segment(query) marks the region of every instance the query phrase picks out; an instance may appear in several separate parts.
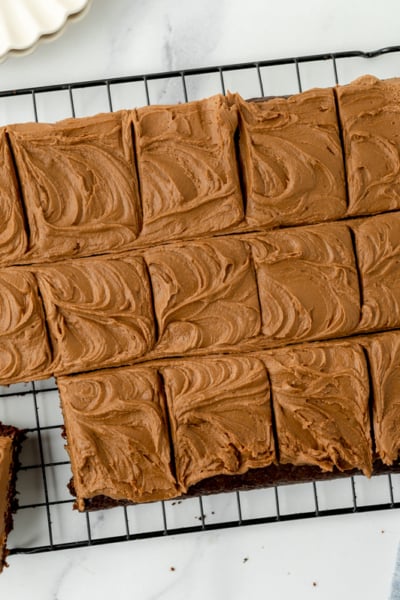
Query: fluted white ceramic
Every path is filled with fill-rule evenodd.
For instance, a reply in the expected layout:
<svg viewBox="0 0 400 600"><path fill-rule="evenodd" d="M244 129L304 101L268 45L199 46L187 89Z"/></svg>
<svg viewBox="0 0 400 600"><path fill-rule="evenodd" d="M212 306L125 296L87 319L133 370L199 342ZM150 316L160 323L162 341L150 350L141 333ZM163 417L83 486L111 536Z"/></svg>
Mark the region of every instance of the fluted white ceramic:
<svg viewBox="0 0 400 600"><path fill-rule="evenodd" d="M82 17L88 9L92 0L0 0L0 61L5 59L10 54L24 54L32 51L40 41L53 39L62 33L66 25L70 20Z"/></svg>

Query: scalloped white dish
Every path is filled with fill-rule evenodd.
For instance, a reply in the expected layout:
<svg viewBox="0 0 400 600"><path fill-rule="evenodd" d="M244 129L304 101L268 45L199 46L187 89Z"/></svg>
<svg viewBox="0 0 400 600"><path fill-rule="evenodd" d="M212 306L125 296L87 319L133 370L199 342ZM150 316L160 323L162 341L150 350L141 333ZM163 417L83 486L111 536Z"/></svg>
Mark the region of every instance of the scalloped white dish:
<svg viewBox="0 0 400 600"><path fill-rule="evenodd" d="M32 51L42 39L46 41L57 38L63 31L68 22L82 17L90 7L91 0L0 0L0 61L4 60L7 56L25 54Z"/></svg>

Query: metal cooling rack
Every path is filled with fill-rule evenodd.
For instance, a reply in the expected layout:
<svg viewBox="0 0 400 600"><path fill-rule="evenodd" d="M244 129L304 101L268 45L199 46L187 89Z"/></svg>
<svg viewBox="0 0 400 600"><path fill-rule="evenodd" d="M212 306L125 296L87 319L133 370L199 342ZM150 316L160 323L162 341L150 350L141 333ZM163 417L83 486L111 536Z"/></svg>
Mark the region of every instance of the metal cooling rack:
<svg viewBox="0 0 400 600"><path fill-rule="evenodd" d="M400 475L384 475L370 479L360 476L331 481L285 486L247 492L221 494L200 498L155 503L81 514L72 510L72 500L66 487L71 475L69 462L61 434L62 420L57 389L54 380L0 387L0 420L28 430L21 457L22 466L18 478L20 506L15 518L15 527L9 538L11 553L32 553L128 540L286 520L394 508L400 508ZM71 116L82 116L152 103L173 103L197 99L228 90L237 91L245 97L270 96L291 94L316 86L322 87L348 82L368 72L383 78L400 75L400 45L371 52L344 52L177 71L6 91L0 91L0 124L34 120L49 122Z"/></svg>

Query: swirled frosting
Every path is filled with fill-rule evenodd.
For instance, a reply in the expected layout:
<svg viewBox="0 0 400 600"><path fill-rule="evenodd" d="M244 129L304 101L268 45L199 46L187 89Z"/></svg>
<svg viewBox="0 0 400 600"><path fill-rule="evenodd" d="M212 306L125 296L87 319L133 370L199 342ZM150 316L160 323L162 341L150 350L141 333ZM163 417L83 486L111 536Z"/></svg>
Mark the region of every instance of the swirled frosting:
<svg viewBox="0 0 400 600"><path fill-rule="evenodd" d="M10 483L12 460L12 448L13 442L12 437L6 436L0 436L0 574L3 568L4 560L3 552L5 549L7 534L6 529L9 506L8 492Z"/></svg>
<svg viewBox="0 0 400 600"><path fill-rule="evenodd" d="M370 331L392 327L400 327L400 213L390 213L364 219L358 221L352 225L354 230L363 294L362 316L359 330Z"/></svg>
<svg viewBox="0 0 400 600"><path fill-rule="evenodd" d="M225 344L236 344L242 340L258 335L260 331L260 317L258 297L255 279L247 246L239 240L226 238L213 240L179 243L146 251L145 257L150 273L159 338L155 350L162 354L182 354L198 348L213 349Z"/></svg>
<svg viewBox="0 0 400 600"><path fill-rule="evenodd" d="M37 267L37 275L46 310L47 320L54 351L54 369L55 374L77 372L126 363L143 355L150 350L154 343L154 323L150 287L144 263L140 257L127 256L123 258L100 257L87 259L77 259L52 266Z"/></svg>
<svg viewBox="0 0 400 600"><path fill-rule="evenodd" d="M259 102L244 102L237 94L229 99L238 105L240 118L240 157L243 168L246 192L246 219L249 225L269 227L316 223L343 217L346 211L346 198L343 163L336 114L334 96L331 89L315 89L287 98L277 98Z"/></svg>
<svg viewBox="0 0 400 600"><path fill-rule="evenodd" d="M0 128L0 133L0 264L9 264L18 262L23 256L27 248L27 239L19 195L18 186L15 174L11 155L4 128Z"/></svg>
<svg viewBox="0 0 400 600"><path fill-rule="evenodd" d="M359 215L377 213L400 208L400 82L398 78L383 81L371 76L364 76L345 86L336 87L339 110L343 131L349 195L349 215Z"/></svg>
<svg viewBox="0 0 400 600"><path fill-rule="evenodd" d="M54 124L43 124L31 123L12 126L7 129L15 155L30 231L31 257L42 260L52 257L69 257L96 254L123 249L130 246L137 236L140 226L139 204L133 154L133 148L129 113L120 112L79 119L70 119Z"/></svg>
<svg viewBox="0 0 400 600"><path fill-rule="evenodd" d="M6 268L0 271L0 385L4 385L17 382L34 380L36 376L41 377L50 371L51 357L46 331L42 306L38 294L37 284L34 276L17 268Z"/></svg>
<svg viewBox="0 0 400 600"><path fill-rule="evenodd" d="M143 209L143 227L141 238L147 242L186 238L223 231L243 220L243 208L234 149L234 133L237 126L237 107L229 107L225 98L220 95L205 100L172 106L154 106L138 109L134 114L137 151Z"/></svg>
<svg viewBox="0 0 400 600"><path fill-rule="evenodd" d="M366 337L363 342L368 352L373 390L373 426L376 450L383 463L390 465L397 460L400 452L400 435L399 430L400 408L399 400L400 394L400 332L389 332L376 336Z"/></svg>
<svg viewBox="0 0 400 600"><path fill-rule="evenodd" d="M290 348L271 351L263 355L266 366L270 376L279 450L279 463L299 465L316 465L325 471L332 471L334 467L342 471L356 467L370 477L372 470L372 458L368 401L369 397L368 371L364 354L359 344L353 343L339 342L330 344L310 345L297 348Z"/></svg>
<svg viewBox="0 0 400 600"><path fill-rule="evenodd" d="M217 475L242 473L251 468L266 466L275 461L275 452L272 428L268 378L264 366L260 360L250 357L209 357L207 358L178 362L162 369L169 411L178 481L185 491L192 485L203 479Z"/></svg>
<svg viewBox="0 0 400 600"><path fill-rule="evenodd" d="M360 312L360 297L351 237L348 228L343 224L324 224L308 227L276 231L253 239L250 241L255 263L262 315L262 334L271 340L294 341L313 338L324 338L348 334L355 330L359 322Z"/></svg>
<svg viewBox="0 0 400 600"><path fill-rule="evenodd" d="M151 368L130 367L113 370L106 370L70 377L60 377L58 381L68 442L67 447L71 460L74 487L77 495L78 510L85 510L85 500L101 494L119 500L143 502L170 498L177 495L178 489L171 468L171 459L164 401L157 372Z"/></svg>

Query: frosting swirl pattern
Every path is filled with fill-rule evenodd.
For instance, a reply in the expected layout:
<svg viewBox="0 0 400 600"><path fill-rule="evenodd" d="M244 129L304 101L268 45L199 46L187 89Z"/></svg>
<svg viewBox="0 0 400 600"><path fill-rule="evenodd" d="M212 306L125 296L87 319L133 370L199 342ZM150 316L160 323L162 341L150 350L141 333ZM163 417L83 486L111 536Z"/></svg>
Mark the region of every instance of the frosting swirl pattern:
<svg viewBox="0 0 400 600"><path fill-rule="evenodd" d="M343 129L349 196L349 215L366 215L400 208L400 79L390 79L383 81L371 76L364 76L348 85L337 87L339 111Z"/></svg>
<svg viewBox="0 0 400 600"><path fill-rule="evenodd" d="M351 333L358 326L360 314L360 298L357 272L350 233L346 225L335 223L277 231L251 239L251 246L255 263L262 315L262 334L271 340L298 341L305 339L324 338Z"/></svg>
<svg viewBox="0 0 400 600"><path fill-rule="evenodd" d="M400 327L400 213L390 213L364 219L352 225L355 232L355 239L362 284L363 294L362 316L360 326L360 331L370 331L392 327Z"/></svg>
<svg viewBox="0 0 400 600"><path fill-rule="evenodd" d="M54 360L53 369L56 374L81 371L127 363L145 354L151 349L154 343L154 320L152 311L151 292L144 263L140 257L127 256L123 258L102 258L78 259L53 266L43 266L37 269L37 275L46 310L47 320L54 351Z"/></svg>
<svg viewBox="0 0 400 600"><path fill-rule="evenodd" d="M162 368L169 410L178 482L185 491L192 485L203 479L217 475L242 473L251 468L266 466L275 461L275 451L272 430L268 379L264 366L260 360L252 357L225 357L209 358L190 360Z"/></svg>
<svg viewBox="0 0 400 600"><path fill-rule="evenodd" d="M21 259L27 249L27 237L25 231L23 216L19 196L18 186L14 170L12 159L7 140L4 127L0 131L0 264L15 263Z"/></svg>
<svg viewBox="0 0 400 600"><path fill-rule="evenodd" d="M145 258L149 269L153 292L155 312L158 325L159 339L155 350L163 355L182 354L198 348L208 348L213 349L225 344L236 344L242 340L258 335L260 331L260 312L255 278L251 263L249 250L243 242L235 239L220 238L208 241L197 241L156 248L145 252Z"/></svg>
<svg viewBox="0 0 400 600"><path fill-rule="evenodd" d="M139 204L133 154L130 118L126 111L80 119L68 119L55 124L40 124L34 123L11 126L7 129L16 159L29 225L31 254L33 258L43 260L52 257L64 258L97 254L129 247L136 238L140 227Z"/></svg>
<svg viewBox="0 0 400 600"><path fill-rule="evenodd" d="M340 342L333 343L274 350L263 355L270 376L279 450L279 462L284 464L289 463L295 465L315 465L326 471L332 471L334 467L342 471L354 468L362 470L369 477L372 471L372 458L368 401L369 397L368 371L364 353L359 344Z"/></svg>
<svg viewBox="0 0 400 600"><path fill-rule="evenodd" d="M4 385L16 382L35 380L35 376L42 376L50 372L51 356L46 331L42 306L38 294L37 282L32 274L13 268L6 268L0 271L0 384Z"/></svg>
<svg viewBox="0 0 400 600"><path fill-rule="evenodd" d="M374 399L373 404L373 425L376 449L379 456L384 463L390 465L398 458L400 451L399 421L400 415L399 397L400 393L400 332L388 332L383 334L367 338L364 342L368 352L373 386Z"/></svg>
<svg viewBox="0 0 400 600"><path fill-rule="evenodd" d="M116 370L107 370L70 377L60 377L58 381L68 441L67 449L69 453L74 475L73 480L79 510L85 510L85 500L101 494L119 500L142 502L164 499L176 496L178 491L172 470L164 401L157 372L151 368L130 367Z"/></svg>
<svg viewBox="0 0 400 600"><path fill-rule="evenodd" d="M247 199L246 218L249 225L268 227L318 223L343 217L347 208L343 166L333 90L314 89L285 99L279 98L256 102L245 102L237 95L231 97L231 102L238 103L240 118L240 156L243 167Z"/></svg>
<svg viewBox="0 0 400 600"><path fill-rule="evenodd" d="M202 101L173 106L155 106L138 109L134 114L136 142L143 208L143 228L141 238L147 241L161 241L186 238L223 231L243 220L243 208L235 156L234 133L237 126L237 116L236 107L229 107L225 98L220 95Z"/></svg>

